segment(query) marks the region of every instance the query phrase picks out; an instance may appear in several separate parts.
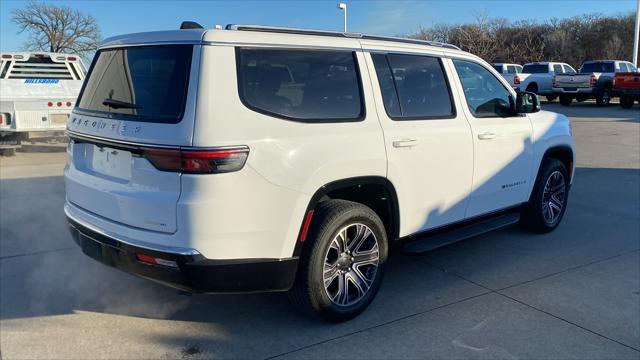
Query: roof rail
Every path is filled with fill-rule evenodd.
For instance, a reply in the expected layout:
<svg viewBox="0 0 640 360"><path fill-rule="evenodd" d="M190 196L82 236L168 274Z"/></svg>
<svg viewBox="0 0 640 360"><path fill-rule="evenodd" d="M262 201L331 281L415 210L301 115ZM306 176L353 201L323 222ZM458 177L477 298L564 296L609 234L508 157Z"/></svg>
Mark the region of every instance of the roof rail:
<svg viewBox="0 0 640 360"><path fill-rule="evenodd" d="M440 47L451 49L460 50L460 48L454 45L446 43L408 38L371 35L349 32L343 32L320 30L283 27L255 25L230 24L226 26L226 30L249 31L297 34L336 37L341 37L362 39L388 41L407 43Z"/></svg>

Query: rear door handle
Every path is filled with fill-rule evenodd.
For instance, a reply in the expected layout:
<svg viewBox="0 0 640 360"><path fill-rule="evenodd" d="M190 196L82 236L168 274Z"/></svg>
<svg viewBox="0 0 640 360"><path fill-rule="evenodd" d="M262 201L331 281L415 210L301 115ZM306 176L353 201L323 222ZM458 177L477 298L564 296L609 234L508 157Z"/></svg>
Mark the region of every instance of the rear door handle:
<svg viewBox="0 0 640 360"><path fill-rule="evenodd" d="M495 133L491 133L487 132L488 133L482 133L477 136L479 140L489 140L497 138Z"/></svg>
<svg viewBox="0 0 640 360"><path fill-rule="evenodd" d="M409 148L417 145L417 140L415 139L399 139L401 140L396 140L392 141L392 144L394 148Z"/></svg>

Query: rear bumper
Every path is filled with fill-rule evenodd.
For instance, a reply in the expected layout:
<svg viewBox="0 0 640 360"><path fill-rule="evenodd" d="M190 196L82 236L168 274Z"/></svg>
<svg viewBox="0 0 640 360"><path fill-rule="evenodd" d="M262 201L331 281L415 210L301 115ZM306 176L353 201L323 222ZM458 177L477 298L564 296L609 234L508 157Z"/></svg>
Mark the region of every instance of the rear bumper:
<svg viewBox="0 0 640 360"><path fill-rule="evenodd" d="M104 264L147 279L175 288L192 292L246 292L287 291L293 284L298 266L298 258L278 259L249 259L217 260L207 259L196 251L184 252L176 252L162 251L136 246L97 232L67 217L71 233L74 240L81 248L84 254ZM165 260L173 265L152 265L138 261L136 254L145 255Z"/></svg>
<svg viewBox="0 0 640 360"><path fill-rule="evenodd" d="M640 96L640 88L614 88L614 90L617 94L626 95L636 96Z"/></svg>
<svg viewBox="0 0 640 360"><path fill-rule="evenodd" d="M599 92L599 89L595 87L581 88L576 88L564 87L562 88L553 88L553 92L556 94L569 94L567 95L577 94L594 95Z"/></svg>

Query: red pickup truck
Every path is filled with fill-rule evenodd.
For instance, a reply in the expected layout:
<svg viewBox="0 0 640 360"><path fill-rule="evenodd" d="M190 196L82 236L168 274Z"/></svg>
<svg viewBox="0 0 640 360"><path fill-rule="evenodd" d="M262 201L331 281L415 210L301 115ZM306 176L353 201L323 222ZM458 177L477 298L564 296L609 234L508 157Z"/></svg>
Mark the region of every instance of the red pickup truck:
<svg viewBox="0 0 640 360"><path fill-rule="evenodd" d="M623 108L628 109L632 107L635 101L640 101L640 73L636 72L623 72L621 73L616 73L613 79L613 91L620 96L620 103Z"/></svg>

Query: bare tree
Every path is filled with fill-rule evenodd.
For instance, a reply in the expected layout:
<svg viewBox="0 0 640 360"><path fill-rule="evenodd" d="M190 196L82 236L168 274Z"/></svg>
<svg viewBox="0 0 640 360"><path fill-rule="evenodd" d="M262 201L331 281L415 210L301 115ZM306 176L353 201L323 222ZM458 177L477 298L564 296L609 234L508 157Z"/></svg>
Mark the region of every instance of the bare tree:
<svg viewBox="0 0 640 360"><path fill-rule="evenodd" d="M84 56L96 49L101 38L96 19L91 15L82 13L67 6L58 6L32 1L27 4L25 8L13 10L12 19L18 26L20 33L25 32L30 33L30 38L24 45L27 50L57 52L76 53Z"/></svg>

